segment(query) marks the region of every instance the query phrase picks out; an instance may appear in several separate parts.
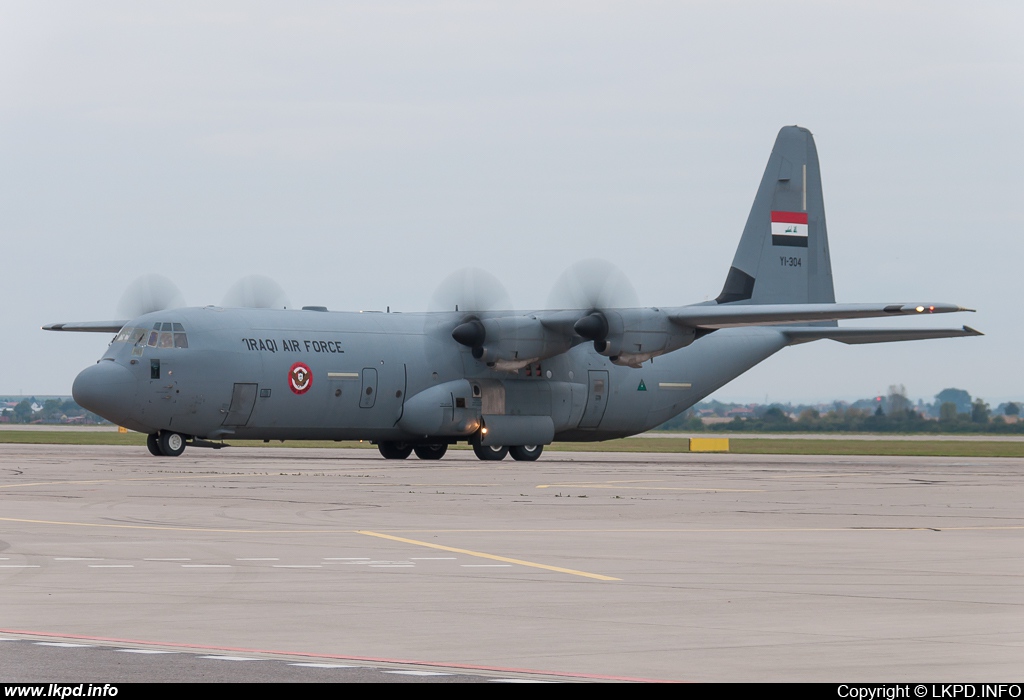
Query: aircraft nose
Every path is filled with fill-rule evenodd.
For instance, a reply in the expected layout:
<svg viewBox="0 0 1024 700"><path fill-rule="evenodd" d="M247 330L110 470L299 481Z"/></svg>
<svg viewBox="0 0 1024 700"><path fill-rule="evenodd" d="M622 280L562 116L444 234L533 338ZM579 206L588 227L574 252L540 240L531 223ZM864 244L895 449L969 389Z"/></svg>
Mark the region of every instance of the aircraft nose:
<svg viewBox="0 0 1024 700"><path fill-rule="evenodd" d="M73 398L79 405L115 423L122 424L130 414L136 394L136 379L125 367L109 361L101 361L79 373L74 382L72 389Z"/></svg>

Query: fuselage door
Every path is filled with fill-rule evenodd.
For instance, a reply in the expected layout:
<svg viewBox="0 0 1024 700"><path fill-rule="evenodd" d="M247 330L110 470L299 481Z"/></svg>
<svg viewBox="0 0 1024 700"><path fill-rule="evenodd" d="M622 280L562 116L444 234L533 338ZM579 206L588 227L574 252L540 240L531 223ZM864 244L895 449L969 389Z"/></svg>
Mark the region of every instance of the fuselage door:
<svg viewBox="0 0 1024 700"><path fill-rule="evenodd" d="M589 389L586 407L578 428L597 428L601 421L606 410L609 381L609 372L605 370L589 370Z"/></svg>
<svg viewBox="0 0 1024 700"><path fill-rule="evenodd" d="M377 389L377 370L374 368L364 368L362 371L362 385L359 404L361 408L372 408L375 404Z"/></svg>
<svg viewBox="0 0 1024 700"><path fill-rule="evenodd" d="M245 426L248 421L253 410L257 393L258 383L234 383L231 402L222 425L238 427Z"/></svg>

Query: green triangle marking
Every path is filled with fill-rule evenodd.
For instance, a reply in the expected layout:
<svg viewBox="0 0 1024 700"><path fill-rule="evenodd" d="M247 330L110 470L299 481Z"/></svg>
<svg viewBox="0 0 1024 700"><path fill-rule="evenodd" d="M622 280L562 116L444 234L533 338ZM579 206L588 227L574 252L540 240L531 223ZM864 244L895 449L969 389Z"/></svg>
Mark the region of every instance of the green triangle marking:
<svg viewBox="0 0 1024 700"><path fill-rule="evenodd" d="M638 387L637 391L647 391L646 385L645 384L643 380L641 378L641 381Z"/></svg>

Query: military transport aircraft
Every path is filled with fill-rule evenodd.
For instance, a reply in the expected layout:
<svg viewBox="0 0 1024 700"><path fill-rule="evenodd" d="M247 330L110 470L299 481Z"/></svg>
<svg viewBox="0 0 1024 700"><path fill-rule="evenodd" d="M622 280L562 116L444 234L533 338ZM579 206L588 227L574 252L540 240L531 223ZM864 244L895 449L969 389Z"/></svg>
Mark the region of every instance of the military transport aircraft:
<svg viewBox="0 0 1024 700"><path fill-rule="evenodd" d="M387 458L441 459L449 445L466 440L481 460L535 460L552 441L597 441L637 434L663 423L786 346L822 339L854 344L982 335L967 326L954 329L840 328L836 320L970 311L955 305L938 303L835 303L817 151L810 131L791 125L780 130L720 296L713 301L678 307L613 308L590 302L580 308L529 311L455 309L423 313L345 313L314 306L292 309L206 307L164 309L121 321L47 324L45 330L116 333L103 358L77 375L72 394L80 405L121 426L148 434L149 451L156 456L179 456L187 446L222 447L225 439L299 440L368 440Z"/></svg>

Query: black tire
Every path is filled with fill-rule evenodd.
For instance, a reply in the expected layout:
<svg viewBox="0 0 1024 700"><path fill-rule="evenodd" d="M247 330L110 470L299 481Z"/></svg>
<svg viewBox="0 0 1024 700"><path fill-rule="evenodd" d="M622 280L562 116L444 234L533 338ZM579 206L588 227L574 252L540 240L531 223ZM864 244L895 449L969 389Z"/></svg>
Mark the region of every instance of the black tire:
<svg viewBox="0 0 1024 700"><path fill-rule="evenodd" d="M156 434L149 434L147 437L147 446L151 455L159 457L164 455L161 449L159 439Z"/></svg>
<svg viewBox="0 0 1024 700"><path fill-rule="evenodd" d="M509 451L508 446L485 446L474 443L473 449L478 459L488 461L499 461L505 458Z"/></svg>
<svg viewBox="0 0 1024 700"><path fill-rule="evenodd" d="M413 448L418 458L426 460L439 460L444 456L448 448L448 444L430 444L428 445L418 445Z"/></svg>
<svg viewBox="0 0 1024 700"><path fill-rule="evenodd" d="M405 443L386 441L378 442L378 449L381 455L386 459L405 459L413 452L413 447Z"/></svg>
<svg viewBox="0 0 1024 700"><path fill-rule="evenodd" d="M174 457L180 456L184 452L186 445L185 437L180 434L169 431L161 431L159 438L159 446L163 456Z"/></svg>
<svg viewBox="0 0 1024 700"><path fill-rule="evenodd" d="M525 445L523 446L513 446L509 448L509 453L515 461L536 461L543 451L543 445Z"/></svg>

